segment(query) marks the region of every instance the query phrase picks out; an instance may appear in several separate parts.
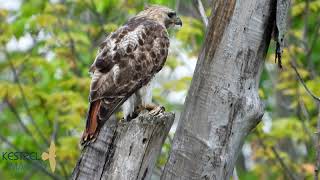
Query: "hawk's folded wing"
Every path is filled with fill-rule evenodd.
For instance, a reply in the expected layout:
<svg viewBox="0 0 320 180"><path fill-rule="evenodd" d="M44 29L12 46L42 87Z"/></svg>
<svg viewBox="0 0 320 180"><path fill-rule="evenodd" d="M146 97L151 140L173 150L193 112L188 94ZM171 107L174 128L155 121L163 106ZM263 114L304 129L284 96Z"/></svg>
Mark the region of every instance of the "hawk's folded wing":
<svg viewBox="0 0 320 180"><path fill-rule="evenodd" d="M93 72L90 90L90 106L87 118L87 126L83 136L83 141L94 138L102 125L123 102L139 89L150 81L154 74L160 70L163 66L167 57L169 44L168 34L165 27L151 20L144 18L137 18L131 20L124 26L120 28L115 32L109 35L101 45L97 56L89 71Z"/></svg>

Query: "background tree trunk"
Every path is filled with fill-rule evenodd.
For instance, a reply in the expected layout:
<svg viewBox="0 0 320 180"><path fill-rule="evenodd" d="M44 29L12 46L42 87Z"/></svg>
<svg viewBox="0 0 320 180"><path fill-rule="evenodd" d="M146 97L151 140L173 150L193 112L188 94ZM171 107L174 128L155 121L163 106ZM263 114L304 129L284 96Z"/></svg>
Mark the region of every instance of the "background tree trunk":
<svg viewBox="0 0 320 180"><path fill-rule="evenodd" d="M97 140L93 143L84 147L80 158L72 174L72 179L83 180L99 180L101 179L116 180L150 179L152 172L164 141L169 131L174 119L174 113L164 113L156 116L152 116L147 113L145 114L141 114L136 118L128 122L120 122L114 119L116 118L111 118L106 122L98 136Z"/></svg>
<svg viewBox="0 0 320 180"><path fill-rule="evenodd" d="M163 173L161 179L165 180L176 179L229 179L232 174L235 162L243 144L245 137L259 122L263 115L264 107L258 96L258 89L260 76L266 54L269 44L274 23L276 6L275 0L217 0L213 2L212 16L209 19L209 24L206 36L206 40L199 58L191 85L174 139L170 156Z"/></svg>

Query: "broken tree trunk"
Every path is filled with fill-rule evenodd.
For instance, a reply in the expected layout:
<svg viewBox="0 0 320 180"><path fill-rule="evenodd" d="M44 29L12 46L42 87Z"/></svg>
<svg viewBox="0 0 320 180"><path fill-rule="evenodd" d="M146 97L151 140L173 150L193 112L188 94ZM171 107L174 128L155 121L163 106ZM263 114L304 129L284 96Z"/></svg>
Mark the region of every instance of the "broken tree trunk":
<svg viewBox="0 0 320 180"><path fill-rule="evenodd" d="M155 164L162 145L172 125L174 118L174 114L165 112L155 116L145 113L141 114L137 117L129 122L118 121L111 117L104 125L95 142L88 145L83 149L79 160L72 174L72 179L77 180L98 180L102 179L113 180L123 180L150 179Z"/></svg>
<svg viewBox="0 0 320 180"><path fill-rule="evenodd" d="M173 142L171 153L161 178L165 180L178 179L215 179L219 180L230 179L237 158L245 138L249 133L259 122L263 115L264 107L258 95L259 80L270 40L275 18L276 6L276 0L214 0L213 7L206 35L206 40L199 58L191 85Z"/></svg>

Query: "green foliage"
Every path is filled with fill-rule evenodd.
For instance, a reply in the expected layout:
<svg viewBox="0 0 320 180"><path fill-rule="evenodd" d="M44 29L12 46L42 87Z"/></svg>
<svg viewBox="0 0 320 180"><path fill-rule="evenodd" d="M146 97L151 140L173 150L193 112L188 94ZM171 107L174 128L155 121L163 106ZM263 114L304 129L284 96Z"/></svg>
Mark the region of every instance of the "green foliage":
<svg viewBox="0 0 320 180"><path fill-rule="evenodd" d="M52 3L48 0L29 0L23 2L18 12L0 9L0 125L2 129L0 133L0 146L3 151L24 151L41 153L47 150L52 139L56 144L57 166L54 175L61 179L68 177L76 163L80 152L79 139L84 128L87 108L90 79L88 70L104 37L116 29L137 13L143 9L145 3L165 5L177 10L178 1L162 0L137 1L133 0L67 0L62 3ZM297 62L298 70L306 84L313 93L320 97L320 80L319 76L320 68L320 40L314 40L315 34L319 32L320 0L311 0L306 14L307 1L299 0L294 0L291 11L290 26L288 34L288 45L283 55L284 69L278 70L274 62L274 43L270 46L265 68L261 76L259 95L266 105L266 111L269 115L272 123L269 130L265 130L268 122L263 121L247 139L246 143L250 145L252 151L249 158L255 162L251 168L243 168L244 159L238 166L240 179L288 179L271 148L274 147L290 170L299 177L311 180L314 166L315 152L313 139L319 112L318 106L315 102L307 93L289 64L292 59ZM183 29L170 31L170 35L173 42L179 42L176 48L182 52L170 52L165 68L171 75L177 68L185 66L179 55L184 53L190 60L198 55L204 39L205 28L199 17L195 17L196 12L192 12L187 8L193 5L191 0L180 1L184 8L178 8L183 20ZM174 78L169 75L160 80L161 84L154 89L154 101L166 107L168 111L182 112L183 102L173 102L168 99L169 92L186 94L191 81L191 76ZM50 179L52 178L28 162L23 161L13 162L0 160L0 173L2 179ZM29 49L20 49L11 51L6 47L14 41L19 41L27 35L31 36L33 42ZM167 139L164 145L156 167L160 169L164 166L172 143ZM17 164L27 164L17 171L12 166ZM211 8L205 6L207 14L211 13ZM40 161L45 168L50 172L48 165ZM307 153L303 153L302 147L306 148Z"/></svg>
<svg viewBox="0 0 320 180"><path fill-rule="evenodd" d="M266 105L266 111L270 116L271 121L272 125L269 130L262 130L266 125L265 120L260 124L253 134L249 136L247 143L254 147L252 156L256 164L251 171L263 179L289 179L279 160L271 149L272 147L278 152L291 174L293 174L299 179L313 179L315 159L316 155L314 137L315 139L316 126L319 113L319 105L306 91L289 62L296 63L297 69L308 87L316 96L320 97L319 84L319 76L318 72L320 72L319 54L320 43L319 39L314 39L319 31L319 22L320 0L310 1L307 6L307 1L299 0L294 0L292 4L290 20L291 23L287 35L288 46L284 51L283 58L284 68L279 70L274 63L274 43L270 46L265 70L262 74L259 92ZM246 177L245 172L240 172Z"/></svg>
<svg viewBox="0 0 320 180"><path fill-rule="evenodd" d="M183 42L190 42L192 43L185 44L186 48L192 49L193 53L195 53L199 52L200 49L203 42L204 26L202 22L200 20L189 17L185 17L181 19L184 23L184 28L183 28L177 32L176 37Z"/></svg>
<svg viewBox="0 0 320 180"><path fill-rule="evenodd" d="M55 141L57 166L54 175L60 178L68 177L76 163L80 152L79 140L84 127L88 101L88 96L91 79L87 71L94 59L99 45L105 36L115 30L143 8L145 1L119 0L102 1L98 0L68 0L61 3L52 3L48 0L30 0L23 2L18 11L11 11L0 9L0 96L1 100L0 109L1 113L0 122L2 129L0 136L9 142L0 141L1 151L24 151L41 153L47 150L51 140ZM30 163L25 161L14 162L0 160L0 173L2 179L22 179L29 176L33 179L52 179ZM183 77L179 80L169 80L176 85L171 88L169 82L156 91L155 101L164 105L170 110L180 110L183 102L179 104L170 103L162 96L168 91L180 91L188 89L191 77ZM202 24L190 17L182 17L191 22L198 22L196 27L188 26L183 30L191 34L187 35L180 34L183 44L190 44L193 34L196 34L197 42L194 46L199 46L203 35ZM32 45L27 49L18 49L11 51L7 50L8 43L14 40L18 42L27 35L32 37ZM169 58L168 67L172 70L184 64L177 60L176 54L171 54ZM160 4L175 8L175 2L167 0L155 0L147 3L151 4ZM159 167L164 165L171 143L167 143L164 148L166 149L165 154L160 161ZM24 163L28 165L18 170L11 168L18 163ZM41 163L50 174L49 166L40 160L35 163ZM28 174L33 169L37 171L34 175ZM176 30L170 34L175 37Z"/></svg>

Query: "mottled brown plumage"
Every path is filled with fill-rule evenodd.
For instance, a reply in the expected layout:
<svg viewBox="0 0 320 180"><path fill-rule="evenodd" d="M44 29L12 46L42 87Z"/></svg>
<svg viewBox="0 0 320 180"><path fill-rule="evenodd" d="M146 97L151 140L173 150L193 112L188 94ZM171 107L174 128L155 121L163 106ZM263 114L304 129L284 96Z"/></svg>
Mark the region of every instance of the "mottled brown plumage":
<svg viewBox="0 0 320 180"><path fill-rule="evenodd" d="M90 91L90 105L87 117L86 129L83 135L82 143L86 143L89 140L94 139L103 123L110 117L113 112L127 100L130 96L138 91L142 87L148 84L152 78L163 66L167 58L169 43L169 39L167 29L175 24L181 24L181 20L177 17L173 11L165 7L157 6L151 6L131 19L123 26L109 35L101 45L96 58L90 69L92 76Z"/></svg>

